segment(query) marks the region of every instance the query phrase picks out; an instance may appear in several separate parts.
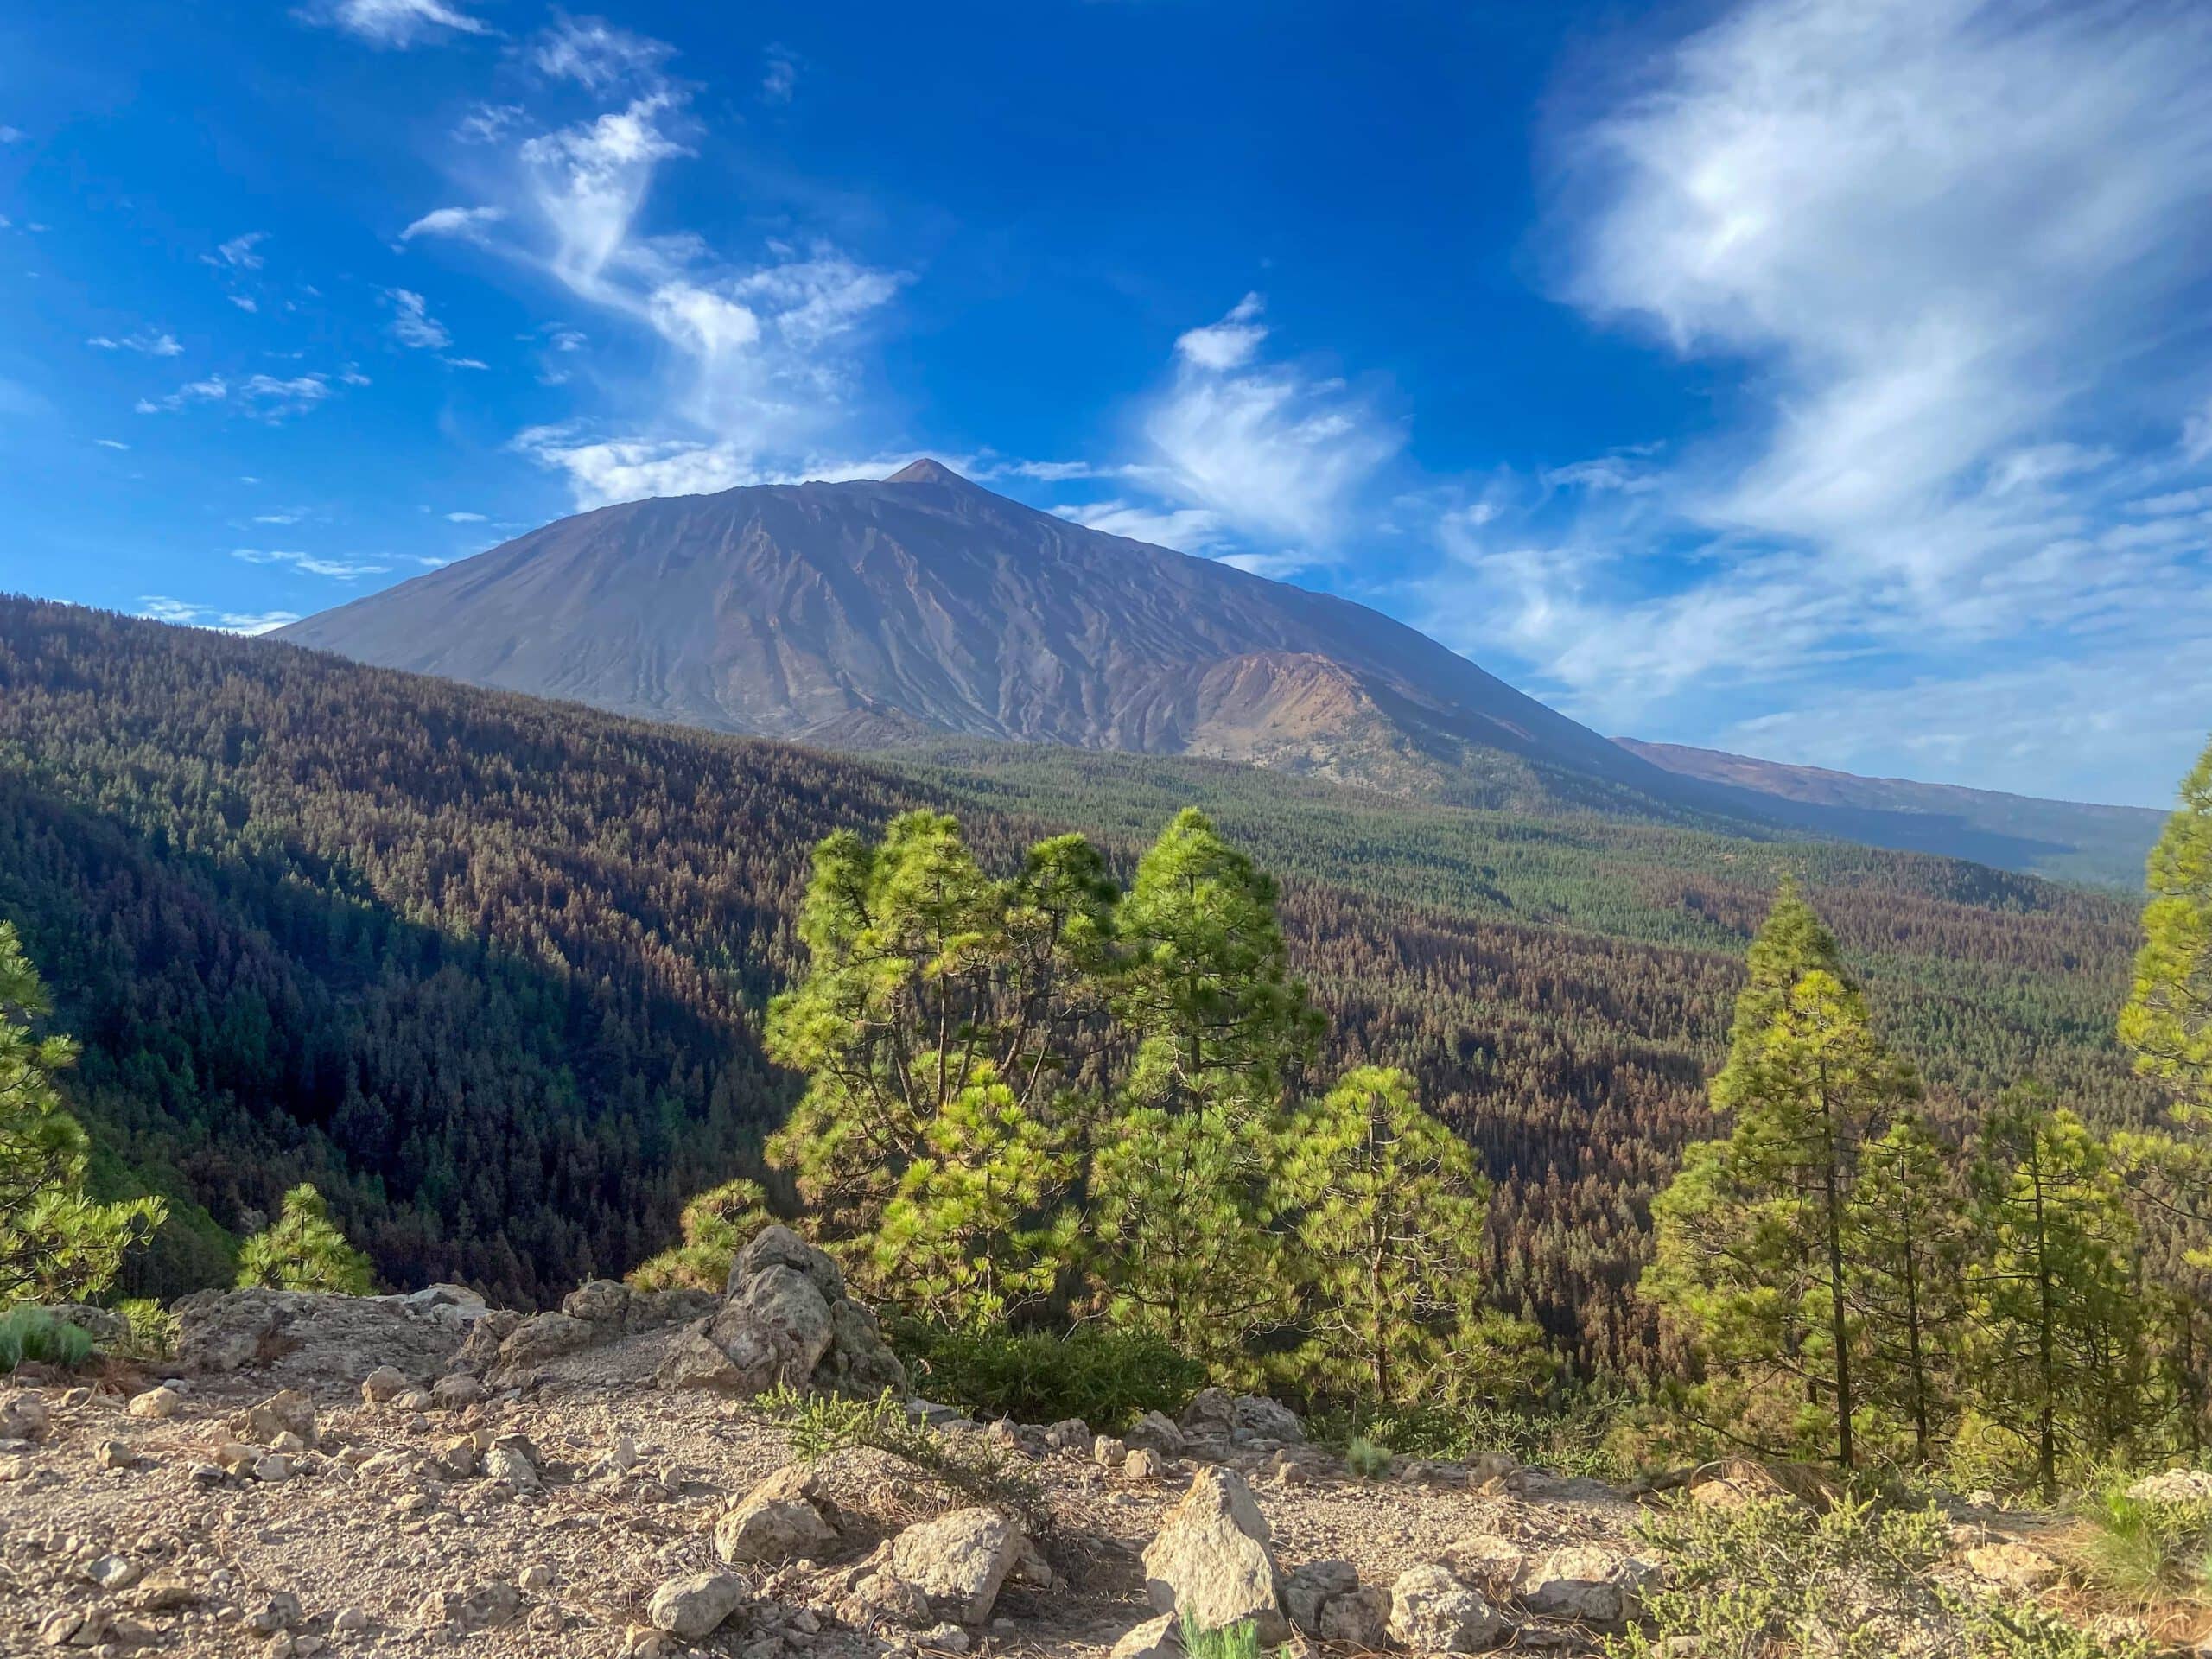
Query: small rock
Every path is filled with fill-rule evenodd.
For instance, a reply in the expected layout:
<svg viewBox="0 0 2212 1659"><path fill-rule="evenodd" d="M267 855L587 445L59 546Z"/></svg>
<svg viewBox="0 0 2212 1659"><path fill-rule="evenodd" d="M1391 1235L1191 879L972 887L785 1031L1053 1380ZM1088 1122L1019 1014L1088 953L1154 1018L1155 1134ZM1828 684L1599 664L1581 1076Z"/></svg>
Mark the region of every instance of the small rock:
<svg viewBox="0 0 2212 1659"><path fill-rule="evenodd" d="M117 1439L100 1441L95 1449L95 1459L100 1467L109 1469L130 1469L138 1464L138 1458L127 1443Z"/></svg>
<svg viewBox="0 0 2212 1659"><path fill-rule="evenodd" d="M462 1372L440 1378L433 1386L431 1391L434 1404L439 1408L448 1410L461 1409L480 1402L486 1398L488 1392L480 1380L469 1373Z"/></svg>
<svg viewBox="0 0 2212 1659"><path fill-rule="evenodd" d="M293 1630L303 1621L303 1609L297 1597L289 1592L278 1592L272 1595L263 1607L251 1615L248 1622L251 1629L260 1634L268 1635Z"/></svg>
<svg viewBox="0 0 2212 1659"><path fill-rule="evenodd" d="M1642 1588L1655 1569L1650 1562L1599 1546L1580 1545L1560 1549L1523 1570L1515 1584L1516 1596L1529 1611L1541 1615L1604 1627L1618 1627L1636 1617L1640 1610Z"/></svg>
<svg viewBox="0 0 2212 1659"><path fill-rule="evenodd" d="M368 1624L368 1616L359 1606L348 1605L337 1611L332 1620L332 1630L341 1633L352 1633L365 1629Z"/></svg>
<svg viewBox="0 0 2212 1659"><path fill-rule="evenodd" d="M1166 1458L1179 1457L1185 1450L1185 1436L1176 1424L1158 1410L1147 1412L1122 1438L1129 1449L1144 1448Z"/></svg>
<svg viewBox="0 0 2212 1659"><path fill-rule="evenodd" d="M125 1408L128 1414L135 1418L156 1420L164 1420L173 1417L183 1408L183 1399L176 1391L163 1385L135 1395L129 1400Z"/></svg>
<svg viewBox="0 0 2212 1659"><path fill-rule="evenodd" d="M1444 1566L1431 1564L1414 1567L1401 1575L1391 1589L1388 1634L1398 1643L1421 1653L1474 1653L1492 1647L1512 1632L1511 1624L1478 1592L1461 1583Z"/></svg>
<svg viewBox="0 0 2212 1659"><path fill-rule="evenodd" d="M245 1412L234 1425L243 1439L269 1446L279 1434L289 1432L309 1447L318 1441L315 1408L309 1396L296 1389L284 1389Z"/></svg>
<svg viewBox="0 0 2212 1659"><path fill-rule="evenodd" d="M1157 1478L1166 1471L1166 1459L1160 1454L1145 1447L1133 1447L1128 1450L1121 1465L1123 1473L1131 1480L1147 1480Z"/></svg>
<svg viewBox="0 0 2212 1659"><path fill-rule="evenodd" d="M648 1617L654 1627L686 1641L696 1641L715 1630L746 1600L748 1592L745 1580L733 1573L701 1572L670 1580L656 1590L648 1605Z"/></svg>
<svg viewBox="0 0 2212 1659"><path fill-rule="evenodd" d="M916 1639L918 1645L926 1649L958 1655L968 1654L972 1645L971 1637L959 1624L949 1623L941 1624L920 1634Z"/></svg>
<svg viewBox="0 0 2212 1659"><path fill-rule="evenodd" d="M555 1582L555 1573L551 1567L541 1563L525 1567L518 1577L518 1582L520 1588L526 1592L539 1593L550 1589Z"/></svg>
<svg viewBox="0 0 2212 1659"><path fill-rule="evenodd" d="M121 1556L109 1555L96 1560L86 1570L86 1578L99 1588L109 1591L122 1589L136 1582L141 1575L141 1568Z"/></svg>
<svg viewBox="0 0 2212 1659"><path fill-rule="evenodd" d="M420 1610L422 1623L431 1629L449 1626L462 1633L495 1628L512 1622L520 1609L521 1594L512 1584L496 1581L480 1586L464 1592L434 1592L425 1599Z"/></svg>
<svg viewBox="0 0 2212 1659"><path fill-rule="evenodd" d="M1390 1593L1377 1586L1363 1586L1329 1599L1321 1607L1316 1635L1324 1641L1370 1652L1386 1645L1392 1601Z"/></svg>
<svg viewBox="0 0 2212 1659"><path fill-rule="evenodd" d="M715 1526L715 1553L724 1563L781 1562L819 1554L837 1541L838 1535L811 1499L814 1478L803 1465L791 1465L761 1481L740 1503L724 1514Z"/></svg>
<svg viewBox="0 0 2212 1659"><path fill-rule="evenodd" d="M412 1388L410 1379L396 1367L384 1365L373 1370L362 1380L361 1391L364 1404L371 1408L384 1407Z"/></svg>
<svg viewBox="0 0 2212 1659"><path fill-rule="evenodd" d="M1093 1462L1103 1467L1119 1467L1126 1460L1127 1446L1123 1440L1116 1437L1099 1435L1092 1442Z"/></svg>
<svg viewBox="0 0 2212 1659"><path fill-rule="evenodd" d="M1068 1419L1052 1424L1046 1431L1046 1440L1052 1449L1063 1451L1081 1451L1090 1446L1094 1438L1088 1425L1080 1419Z"/></svg>
<svg viewBox="0 0 2212 1659"><path fill-rule="evenodd" d="M2054 1559L2026 1544L2008 1541L1980 1546L1967 1551L1966 1562L1970 1572L1986 1582L2018 1595L2031 1595L2058 1581L2063 1570Z"/></svg>
<svg viewBox="0 0 2212 1659"><path fill-rule="evenodd" d="M159 1613L181 1611L198 1605L203 1599L199 1590L185 1580L172 1574L163 1573L147 1578L141 1584L133 1602L139 1611Z"/></svg>
<svg viewBox="0 0 2212 1659"><path fill-rule="evenodd" d="M1282 1581L1281 1600L1283 1611L1294 1626L1310 1635L1318 1634L1322 1605L1331 1598L1347 1594L1359 1587L1357 1572L1350 1562L1332 1560L1306 1563L1289 1573Z"/></svg>
<svg viewBox="0 0 2212 1659"><path fill-rule="evenodd" d="M294 1459L283 1454L273 1452L256 1459L252 1466L253 1476L257 1480L269 1483L278 1483L289 1479L294 1472Z"/></svg>
<svg viewBox="0 0 2212 1659"><path fill-rule="evenodd" d="M42 1400L35 1394L22 1390L0 1399L0 1440L35 1440L44 1438L49 1427L49 1415Z"/></svg>

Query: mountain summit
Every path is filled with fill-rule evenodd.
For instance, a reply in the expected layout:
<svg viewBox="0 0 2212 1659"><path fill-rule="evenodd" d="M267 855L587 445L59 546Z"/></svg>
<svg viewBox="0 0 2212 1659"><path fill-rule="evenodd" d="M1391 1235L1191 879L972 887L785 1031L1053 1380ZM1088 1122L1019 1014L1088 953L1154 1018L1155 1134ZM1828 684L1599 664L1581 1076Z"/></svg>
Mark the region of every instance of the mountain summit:
<svg viewBox="0 0 2212 1659"><path fill-rule="evenodd" d="M1682 781L1529 698L1424 635L1368 608L1166 549L1094 531L1005 499L925 458L881 480L771 486L610 506L560 521L480 555L288 627L280 637L365 661L719 729L861 748L959 735L1236 760L1470 804L1677 797Z"/></svg>

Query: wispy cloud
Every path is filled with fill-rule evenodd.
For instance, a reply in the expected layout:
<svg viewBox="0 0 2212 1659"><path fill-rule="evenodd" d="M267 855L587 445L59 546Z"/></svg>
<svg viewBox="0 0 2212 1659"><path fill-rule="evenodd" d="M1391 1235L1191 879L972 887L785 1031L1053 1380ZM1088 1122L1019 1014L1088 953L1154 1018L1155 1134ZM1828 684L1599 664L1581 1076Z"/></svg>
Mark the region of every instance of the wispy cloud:
<svg viewBox="0 0 2212 1659"><path fill-rule="evenodd" d="M1268 337L1261 296L1249 295L1221 319L1178 338L1173 380L1153 404L1142 423L1159 493L1180 505L1202 508L1239 532L1325 551L1336 541L1356 497L1405 444L1405 429L1338 377L1262 356Z"/></svg>
<svg viewBox="0 0 2212 1659"><path fill-rule="evenodd" d="M218 374L187 384L161 398L141 398L135 406L137 414L152 414L179 410L192 404L232 403L257 418L276 421L314 409L332 394L327 378L320 373L285 378L257 373L236 384Z"/></svg>
<svg viewBox="0 0 2212 1659"><path fill-rule="evenodd" d="M1549 231L1560 294L1587 314L1741 385L1746 416L1664 458L1619 454L1553 469L1511 512L1439 530L1457 570L1433 594L1454 644L1514 651L1582 713L1613 724L1650 720L1654 699L1707 696L1752 682L1782 704L1791 683L1840 684L1836 664L1919 685L1927 671L1994 686L1977 652L2082 659L2204 584L2209 541L2202 525L2153 531L2127 522L2126 502L2195 484L2192 469L2212 457L2211 361L2176 322L2194 308L2212 199L2212 13L2171 0L2029 9L1964 0L1747 0L1696 33L1644 55L1560 130Z"/></svg>
<svg viewBox="0 0 2212 1659"><path fill-rule="evenodd" d="M284 564L308 575L348 582L365 576L388 573L391 567L386 563L333 558L291 550L233 548L231 556L245 563L264 565Z"/></svg>
<svg viewBox="0 0 2212 1659"><path fill-rule="evenodd" d="M767 103L777 105L789 104L794 97L798 76L798 66L795 55L781 47L771 47L766 55L766 67L761 84L761 98Z"/></svg>
<svg viewBox="0 0 2212 1659"><path fill-rule="evenodd" d="M250 270L262 269L264 258L255 250L270 237L266 232L250 232L233 238L221 244L212 253L205 253L200 256L201 262L219 268Z"/></svg>
<svg viewBox="0 0 2212 1659"><path fill-rule="evenodd" d="M1141 542L1189 552L1202 552L1216 545L1223 538L1220 516L1208 509L1156 507L1116 499L1054 509L1058 516L1092 529Z"/></svg>
<svg viewBox="0 0 2212 1659"><path fill-rule="evenodd" d="M403 245L420 236L458 237L471 239L478 238L485 228L506 218L505 210L493 205L472 207L449 207L435 209L415 219L404 229L398 239Z"/></svg>
<svg viewBox="0 0 2212 1659"><path fill-rule="evenodd" d="M378 47L404 49L421 42L454 34L482 35L489 32L489 25L442 0L312 0L296 10L294 16L311 24L340 29Z"/></svg>
<svg viewBox="0 0 2212 1659"><path fill-rule="evenodd" d="M143 329L124 337L100 335L89 338L86 344L95 348L110 351L129 351L157 357L171 357L181 354L184 349L173 334L162 330Z"/></svg>
<svg viewBox="0 0 2212 1659"><path fill-rule="evenodd" d="M386 289L385 297L395 313L389 331L404 345L418 349L442 349L451 344L451 336L443 325L428 313L427 302L422 294L403 288Z"/></svg>
<svg viewBox="0 0 2212 1659"><path fill-rule="evenodd" d="M203 627L216 631L247 635L264 634L300 620L299 614L281 609L258 613L233 612L162 595L143 595L140 600L139 616L174 625Z"/></svg>

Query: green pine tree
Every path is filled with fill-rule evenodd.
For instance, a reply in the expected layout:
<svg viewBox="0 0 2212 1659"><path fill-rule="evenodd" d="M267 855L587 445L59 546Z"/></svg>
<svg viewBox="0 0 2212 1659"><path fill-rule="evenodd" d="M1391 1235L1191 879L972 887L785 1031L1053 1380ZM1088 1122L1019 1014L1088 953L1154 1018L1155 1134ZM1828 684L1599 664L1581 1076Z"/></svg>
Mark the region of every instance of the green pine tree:
<svg viewBox="0 0 2212 1659"><path fill-rule="evenodd" d="M678 1218L682 1243L646 1260L626 1276L632 1286L643 1290L684 1288L722 1292L737 1253L760 1229L773 1219L764 1190L756 1181L737 1177L696 1196L684 1205Z"/></svg>
<svg viewBox="0 0 2212 1659"><path fill-rule="evenodd" d="M1487 1392L1526 1380L1533 1333L1482 1308L1488 1189L1467 1144L1420 1107L1410 1078L1397 1070L1366 1066L1351 1072L1321 1101L1295 1116L1283 1179L1300 1209L1297 1241L1300 1280L1315 1332L1300 1370L1323 1389L1385 1404Z"/></svg>
<svg viewBox="0 0 2212 1659"><path fill-rule="evenodd" d="M1860 1386L1873 1415L1910 1426L1914 1456L1923 1466L1931 1464L1955 1416L1958 1365L1964 1325L1964 1275L1970 1242L1953 1150L1938 1141L1917 1113L1904 1113L1879 1137L1863 1147L1844 1255L1859 1264L1853 1298L1866 1349Z"/></svg>
<svg viewBox="0 0 2212 1659"><path fill-rule="evenodd" d="M327 1201L312 1184L300 1184L285 1193L277 1220L246 1241L240 1249L238 1285L367 1295L374 1289L374 1273L367 1255L352 1246L331 1218Z"/></svg>
<svg viewBox="0 0 2212 1659"><path fill-rule="evenodd" d="M2136 1069L2171 1086L2180 1098L2185 1116L2212 1112L2212 745L2208 747L2182 785L2180 803L2149 858L2149 899L2143 913L2144 941L2137 958L2133 983L2118 1024L2121 1042L2134 1052Z"/></svg>
<svg viewBox="0 0 2212 1659"><path fill-rule="evenodd" d="M1912 1077L1874 1037L1862 996L1837 973L1834 941L1794 890L1785 888L1749 956L1749 980L1738 1004L1729 1056L1712 1090L1713 1104L1736 1116L1728 1138L1692 1148L1677 1179L1654 1205L1656 1245L1641 1287L1686 1337L1706 1374L1702 1406L1707 1425L1771 1449L1813 1449L1824 1440L1846 1468L1857 1464L1856 1418L1861 1402L1853 1370L1861 1346L1853 1213L1860 1149L1917 1090Z"/></svg>
<svg viewBox="0 0 2212 1659"><path fill-rule="evenodd" d="M165 1205L153 1198L106 1205L92 1202L85 1190L90 1143L79 1123L64 1109L56 1079L74 1058L74 1046L63 1035L35 1035L32 1023L51 1013L51 1004L11 923L0 922L0 1307L21 1299L75 1300L96 1294L112 1285L127 1249L148 1237L166 1217Z"/></svg>
<svg viewBox="0 0 2212 1659"><path fill-rule="evenodd" d="M2142 1304L2131 1266L2138 1242L2121 1177L2104 1142L2072 1111L2055 1107L2037 1090L2008 1090L1982 1125L1973 1176L1979 1263L1968 1280L1975 1402L1980 1415L2031 1450L2037 1482L2047 1501L2057 1494L2061 1459L2076 1446L2099 1456L2115 1446L2135 1425L2148 1381Z"/></svg>

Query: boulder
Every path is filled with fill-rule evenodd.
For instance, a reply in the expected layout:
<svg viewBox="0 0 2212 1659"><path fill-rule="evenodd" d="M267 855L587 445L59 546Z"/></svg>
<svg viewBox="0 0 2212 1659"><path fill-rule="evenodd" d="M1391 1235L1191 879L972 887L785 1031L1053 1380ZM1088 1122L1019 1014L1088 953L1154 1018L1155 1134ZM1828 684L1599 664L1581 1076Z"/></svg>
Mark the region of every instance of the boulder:
<svg viewBox="0 0 2212 1659"><path fill-rule="evenodd" d="M1443 1565L1427 1564L1406 1570L1391 1586L1388 1634L1395 1641L1419 1653L1471 1653L1487 1650L1512 1634L1514 1625L1479 1592L1462 1583Z"/></svg>
<svg viewBox="0 0 2212 1659"><path fill-rule="evenodd" d="M132 1333L128 1318L118 1311L79 1302L63 1302L44 1305L41 1311L57 1321L76 1326L91 1337L96 1347L108 1351L127 1344Z"/></svg>
<svg viewBox="0 0 2212 1659"><path fill-rule="evenodd" d="M559 1312L566 1317L596 1324L621 1324L628 1315L633 1294L629 1287L615 1280L593 1280L569 1294L563 1300Z"/></svg>
<svg viewBox="0 0 2212 1659"><path fill-rule="evenodd" d="M970 1625L988 1620L1001 1586L1024 1553L1027 1540L1020 1526L1008 1515L977 1505L905 1529L892 1543L888 1574L922 1593L934 1615Z"/></svg>
<svg viewBox="0 0 2212 1659"><path fill-rule="evenodd" d="M1237 1396L1232 1403L1232 1437L1238 1440L1268 1440L1281 1444L1296 1444L1304 1442L1302 1426L1295 1412L1271 1398L1249 1395Z"/></svg>
<svg viewBox="0 0 2212 1659"><path fill-rule="evenodd" d="M904 1370L882 1338L873 1313L845 1296L842 1276L833 1260L785 1227L772 1225L762 1230L735 1257L721 1304L672 1342L656 1376L664 1387L711 1389L741 1395L754 1395L781 1385L868 1395L905 1388Z"/></svg>
<svg viewBox="0 0 2212 1659"><path fill-rule="evenodd" d="M497 1351L497 1364L502 1371L526 1369L579 1351L606 1339L606 1333L589 1322L562 1313L545 1313L523 1319L500 1344Z"/></svg>
<svg viewBox="0 0 2212 1659"><path fill-rule="evenodd" d="M720 1518L714 1539L718 1557L727 1564L787 1561L820 1554L838 1542L839 1535L815 1502L815 1482L804 1465L792 1465L768 1477Z"/></svg>
<svg viewBox="0 0 2212 1659"><path fill-rule="evenodd" d="M1515 1582L1515 1594L1531 1612L1600 1627L1618 1627L1638 1616L1643 1586L1656 1570L1651 1563L1618 1551L1591 1544L1562 1548L1524 1567Z"/></svg>
<svg viewBox="0 0 2212 1659"><path fill-rule="evenodd" d="M1282 1580L1281 1601L1283 1611L1294 1627L1309 1635L1318 1635L1322 1606L1332 1598L1350 1593L1359 1586L1357 1569L1349 1562L1332 1560L1303 1564Z"/></svg>
<svg viewBox="0 0 2212 1659"><path fill-rule="evenodd" d="M1180 1457L1185 1449L1185 1437L1175 1423L1154 1409L1147 1412L1120 1438L1129 1449L1146 1449L1167 1458Z"/></svg>
<svg viewBox="0 0 2212 1659"><path fill-rule="evenodd" d="M464 1328L448 1310L419 1308L401 1296L360 1297L333 1293L256 1288L200 1291L171 1305L175 1322L175 1365L181 1374L228 1373L249 1369L267 1370L280 1382L301 1387L348 1387L378 1366L393 1365L416 1376L442 1371L462 1340Z"/></svg>
<svg viewBox="0 0 2212 1659"><path fill-rule="evenodd" d="M1120 1465L1126 1476L1132 1480L1141 1481L1156 1478L1166 1472L1166 1459L1160 1454L1147 1448L1140 1447L1128 1451Z"/></svg>
<svg viewBox="0 0 2212 1659"><path fill-rule="evenodd" d="M1109 1659L1182 1659L1183 1650L1180 1639L1179 1621L1174 1613L1164 1613L1133 1628L1115 1642Z"/></svg>
<svg viewBox="0 0 2212 1659"><path fill-rule="evenodd" d="M1187 1614L1203 1629L1219 1630L1249 1618L1256 1622L1262 1643L1273 1647L1287 1638L1291 1627L1281 1609L1280 1573L1270 1545L1270 1529L1243 1477L1226 1469L1202 1468L1181 1502L1169 1513L1143 1557L1147 1596L1156 1611Z"/></svg>
<svg viewBox="0 0 2212 1659"><path fill-rule="evenodd" d="M2138 1480L2126 1489L2126 1496L2135 1502L2160 1505L2212 1504L2212 1471L2178 1467Z"/></svg>
<svg viewBox="0 0 2212 1659"><path fill-rule="evenodd" d="M364 1404L372 1408L382 1407L411 1389L412 1384L405 1374L394 1367L384 1364L371 1371L361 1382L361 1394Z"/></svg>
<svg viewBox="0 0 2212 1659"><path fill-rule="evenodd" d="M1368 1651L1379 1649L1387 1643L1392 1605L1391 1594L1379 1586L1362 1586L1329 1599L1321 1606L1317 1633L1320 1640Z"/></svg>
<svg viewBox="0 0 2212 1659"><path fill-rule="evenodd" d="M431 1393L434 1404L441 1409L457 1410L479 1403L487 1397L488 1392L484 1383L474 1375L462 1371L439 1379L432 1385Z"/></svg>
<svg viewBox="0 0 2212 1659"><path fill-rule="evenodd" d="M653 1592L646 1613L653 1626L685 1641L698 1641L719 1628L747 1599L748 1591L745 1580L728 1573L698 1572L665 1582Z"/></svg>

